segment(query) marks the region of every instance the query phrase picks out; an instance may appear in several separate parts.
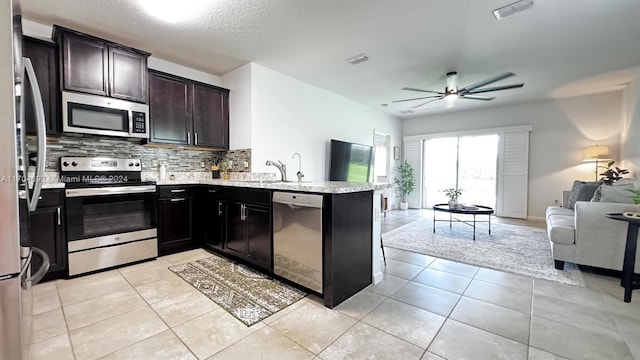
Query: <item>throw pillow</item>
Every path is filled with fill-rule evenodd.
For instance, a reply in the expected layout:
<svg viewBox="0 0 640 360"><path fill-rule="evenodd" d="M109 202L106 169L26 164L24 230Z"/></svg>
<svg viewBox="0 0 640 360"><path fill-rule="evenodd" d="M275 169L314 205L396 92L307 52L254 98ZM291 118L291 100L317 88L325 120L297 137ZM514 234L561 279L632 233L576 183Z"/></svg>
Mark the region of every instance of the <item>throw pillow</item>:
<svg viewBox="0 0 640 360"><path fill-rule="evenodd" d="M591 201L596 191L600 186L600 184L598 183L593 183L589 182L591 183L585 183L580 186L576 195L576 198L574 204L575 206L575 202L580 201Z"/></svg>
<svg viewBox="0 0 640 360"><path fill-rule="evenodd" d="M573 209L576 201L588 201L592 198L594 193L600 184L599 182L586 182L575 180L573 183L571 191L567 201L567 206L569 209ZM581 192L581 188L586 185L586 189Z"/></svg>
<svg viewBox="0 0 640 360"><path fill-rule="evenodd" d="M633 184L625 184L623 185L618 185L614 186L608 185L602 185L599 189L600 193L600 197L599 201L601 202L624 203L633 204L633 193L628 190L634 190Z"/></svg>

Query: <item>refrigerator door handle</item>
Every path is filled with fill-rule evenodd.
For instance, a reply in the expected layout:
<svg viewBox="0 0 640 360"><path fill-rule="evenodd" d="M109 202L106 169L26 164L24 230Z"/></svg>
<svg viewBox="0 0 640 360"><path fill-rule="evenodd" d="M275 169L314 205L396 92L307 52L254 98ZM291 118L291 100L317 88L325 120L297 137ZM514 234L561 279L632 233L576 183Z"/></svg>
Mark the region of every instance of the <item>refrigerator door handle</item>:
<svg viewBox="0 0 640 360"><path fill-rule="evenodd" d="M25 57L23 59L26 75L30 81L34 108L34 112L36 116L37 142L37 160L33 192L30 197L27 190L27 197L28 207L30 211L35 211L36 209L42 186L46 155L46 127L43 101L41 95L40 89L31 60ZM26 130L23 107L24 107L24 101L22 98L21 105L21 117L22 135ZM24 176L27 176L28 155L23 152Z"/></svg>
<svg viewBox="0 0 640 360"><path fill-rule="evenodd" d="M42 263L39 269L28 278L25 281L25 285L27 290L38 283L46 274L49 269L50 265L50 260L47 253L40 249L35 247L31 247L33 253L34 252L42 258Z"/></svg>

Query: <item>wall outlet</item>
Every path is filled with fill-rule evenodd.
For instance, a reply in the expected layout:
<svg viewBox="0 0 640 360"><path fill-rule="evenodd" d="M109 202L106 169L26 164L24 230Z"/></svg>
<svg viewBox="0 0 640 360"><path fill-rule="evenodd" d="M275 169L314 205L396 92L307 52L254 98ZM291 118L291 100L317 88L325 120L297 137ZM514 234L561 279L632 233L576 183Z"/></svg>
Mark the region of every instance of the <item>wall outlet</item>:
<svg viewBox="0 0 640 360"><path fill-rule="evenodd" d="M244 161L244 168L248 168L249 166L249 162L248 161Z"/></svg>
<svg viewBox="0 0 640 360"><path fill-rule="evenodd" d="M200 162L200 166L201 168L205 168L205 163L204 162Z"/></svg>
<svg viewBox="0 0 640 360"><path fill-rule="evenodd" d="M229 169L233 169L233 162L231 159L229 162L228 160Z"/></svg>

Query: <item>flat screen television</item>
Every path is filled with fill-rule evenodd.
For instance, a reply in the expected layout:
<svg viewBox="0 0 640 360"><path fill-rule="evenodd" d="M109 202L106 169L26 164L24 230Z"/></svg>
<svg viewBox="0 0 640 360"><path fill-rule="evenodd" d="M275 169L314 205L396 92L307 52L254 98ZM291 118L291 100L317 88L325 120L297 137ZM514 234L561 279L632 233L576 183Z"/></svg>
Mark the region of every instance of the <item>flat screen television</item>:
<svg viewBox="0 0 640 360"><path fill-rule="evenodd" d="M332 139L330 149L330 164L329 181L336 181L359 182L372 182L373 176L372 166L374 157L373 146L351 143Z"/></svg>

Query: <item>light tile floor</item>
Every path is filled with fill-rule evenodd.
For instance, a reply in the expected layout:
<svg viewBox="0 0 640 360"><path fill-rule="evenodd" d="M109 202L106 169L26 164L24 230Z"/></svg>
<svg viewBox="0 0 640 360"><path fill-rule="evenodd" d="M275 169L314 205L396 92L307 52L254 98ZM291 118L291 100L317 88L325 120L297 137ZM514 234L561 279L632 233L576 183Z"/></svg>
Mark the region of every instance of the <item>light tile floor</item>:
<svg viewBox="0 0 640 360"><path fill-rule="evenodd" d="M640 291L635 292L632 303L622 303L622 289L617 278L584 272L587 289L476 267L389 248L385 250L388 260L387 271L382 282L367 288L333 310L325 308L320 298L309 296L253 326L247 327L167 270L169 266L209 256L205 250L195 250L159 258L154 261L75 279L45 283L35 286L34 359L325 359L532 359L640 359ZM385 231L422 217L425 212L392 212L383 221Z"/></svg>

